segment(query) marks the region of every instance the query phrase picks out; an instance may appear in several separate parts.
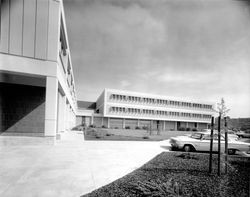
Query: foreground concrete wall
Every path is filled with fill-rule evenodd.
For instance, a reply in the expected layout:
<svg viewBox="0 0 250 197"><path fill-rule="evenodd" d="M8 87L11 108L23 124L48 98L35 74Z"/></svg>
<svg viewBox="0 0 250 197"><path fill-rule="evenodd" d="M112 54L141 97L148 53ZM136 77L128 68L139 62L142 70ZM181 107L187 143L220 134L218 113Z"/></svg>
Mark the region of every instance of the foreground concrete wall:
<svg viewBox="0 0 250 197"><path fill-rule="evenodd" d="M2 90L1 92L2 88L0 83L0 85L0 131L1 133L4 129L3 122L3 107L2 107L4 103L3 102Z"/></svg>
<svg viewBox="0 0 250 197"><path fill-rule="evenodd" d="M60 26L59 28L60 20L59 14L60 12L60 2L52 0L5 0L1 2L1 28L0 37L1 41L0 48L0 52L23 56L40 59L56 61L58 56L59 38Z"/></svg>
<svg viewBox="0 0 250 197"><path fill-rule="evenodd" d="M1 113L1 131L12 132L24 132L43 133L44 131L45 104L45 87L39 87L23 85L0 83L1 95L0 93L1 107L0 105Z"/></svg>
<svg viewBox="0 0 250 197"><path fill-rule="evenodd" d="M38 99L32 97L34 92L28 92L24 91L24 94L28 97L23 104L23 112L26 108L32 111L18 118L8 114L12 113L13 109L0 109L1 131L7 128L12 131L42 132L46 136L55 138L58 133L70 129L75 126L76 102L75 86L69 46L64 14L63 3L61 0L2 0L0 10L0 82L16 84L31 83L27 85L39 86L43 86L43 102L34 109L28 103L38 102ZM2 99L0 96L0 103L4 106ZM7 114L7 118L8 125L6 126L6 118L5 114ZM37 122L37 116L41 116ZM18 94L15 99L19 100ZM11 122L12 118L14 123Z"/></svg>

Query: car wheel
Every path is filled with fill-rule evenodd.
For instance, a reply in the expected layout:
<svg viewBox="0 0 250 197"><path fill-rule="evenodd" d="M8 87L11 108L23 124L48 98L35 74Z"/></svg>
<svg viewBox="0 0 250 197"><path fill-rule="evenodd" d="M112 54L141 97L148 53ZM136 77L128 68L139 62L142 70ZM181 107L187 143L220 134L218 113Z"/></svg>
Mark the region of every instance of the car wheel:
<svg viewBox="0 0 250 197"><path fill-rule="evenodd" d="M236 150L234 149L228 149L228 154L230 155L234 155L236 152Z"/></svg>
<svg viewBox="0 0 250 197"><path fill-rule="evenodd" d="M190 145L185 145L184 148L183 148L185 152L191 152L192 150L192 146Z"/></svg>

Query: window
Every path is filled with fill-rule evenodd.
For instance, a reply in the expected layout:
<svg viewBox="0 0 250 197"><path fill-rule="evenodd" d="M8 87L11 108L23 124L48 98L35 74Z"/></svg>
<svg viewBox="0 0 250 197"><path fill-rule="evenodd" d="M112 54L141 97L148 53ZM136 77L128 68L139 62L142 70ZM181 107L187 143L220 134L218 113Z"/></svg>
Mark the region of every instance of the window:
<svg viewBox="0 0 250 197"><path fill-rule="evenodd" d="M61 49L63 56L66 56L67 54L67 47L68 49L66 38L65 32L64 25L62 18L61 19L61 24L60 33L60 37Z"/></svg>
<svg viewBox="0 0 250 197"><path fill-rule="evenodd" d="M191 138L196 139L200 139L204 136L200 133L193 133L191 136Z"/></svg>
<svg viewBox="0 0 250 197"><path fill-rule="evenodd" d="M211 140L211 135L204 135L203 138L203 140Z"/></svg>

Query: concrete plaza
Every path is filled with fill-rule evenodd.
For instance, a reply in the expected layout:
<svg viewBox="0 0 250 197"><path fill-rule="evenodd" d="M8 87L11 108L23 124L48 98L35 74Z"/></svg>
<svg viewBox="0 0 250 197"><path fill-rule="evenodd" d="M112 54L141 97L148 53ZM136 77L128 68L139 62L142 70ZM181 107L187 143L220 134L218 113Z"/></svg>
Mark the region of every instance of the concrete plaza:
<svg viewBox="0 0 250 197"><path fill-rule="evenodd" d="M42 196L63 196L67 197L72 196L79 196L88 193L121 177L134 170L142 165L164 150L160 146L160 142L126 141L85 141L81 131L71 131L66 134L65 138L59 141L56 146L50 145L6 145L0 147L1 166L0 171L0 196L8 197L23 196L27 197Z"/></svg>

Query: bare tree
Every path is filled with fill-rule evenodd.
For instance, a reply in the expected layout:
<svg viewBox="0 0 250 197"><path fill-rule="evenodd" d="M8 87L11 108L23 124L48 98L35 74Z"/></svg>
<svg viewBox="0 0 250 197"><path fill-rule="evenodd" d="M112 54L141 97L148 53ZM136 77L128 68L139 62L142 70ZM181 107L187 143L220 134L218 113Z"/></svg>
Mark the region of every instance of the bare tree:
<svg viewBox="0 0 250 197"><path fill-rule="evenodd" d="M218 111L216 110L215 110L218 114L219 112L218 123L218 175L219 177L221 173L220 169L221 153L221 119L226 117L226 112L227 114L230 109L227 109L225 102L223 98L221 98L221 102L219 103L217 103L217 107ZM225 167L227 173L227 158L228 152L227 148L228 142L228 136L227 129L225 129L225 157L226 163L225 161L226 166Z"/></svg>

